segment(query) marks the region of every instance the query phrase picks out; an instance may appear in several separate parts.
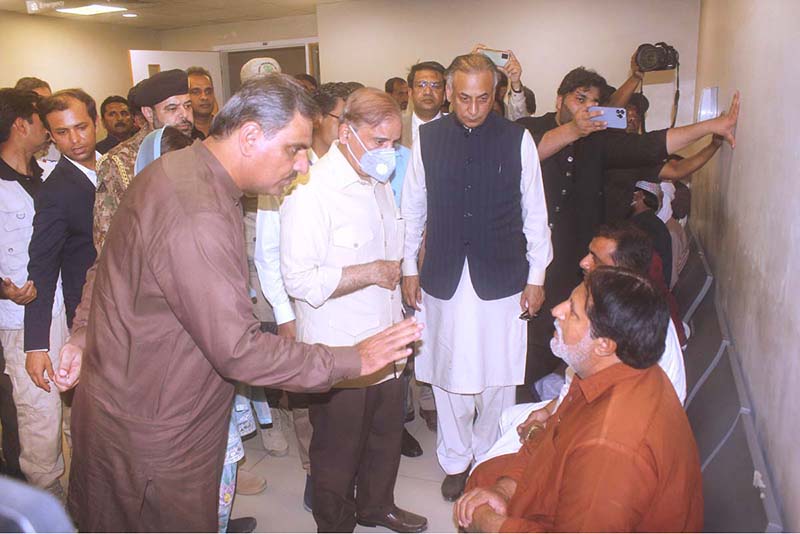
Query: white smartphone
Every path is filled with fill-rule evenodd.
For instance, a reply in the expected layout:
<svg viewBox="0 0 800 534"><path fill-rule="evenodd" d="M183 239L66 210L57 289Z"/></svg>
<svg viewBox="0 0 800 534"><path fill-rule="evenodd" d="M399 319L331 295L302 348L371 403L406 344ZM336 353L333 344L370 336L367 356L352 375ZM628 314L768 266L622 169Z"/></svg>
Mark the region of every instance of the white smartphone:
<svg viewBox="0 0 800 534"><path fill-rule="evenodd" d="M510 58L510 54L508 52L499 50L481 48L478 52L486 56L498 67L504 67L508 62Z"/></svg>
<svg viewBox="0 0 800 534"><path fill-rule="evenodd" d="M602 115L594 117L590 120L597 121L607 121L607 128L622 129L627 129L627 117L625 108L602 107L598 106L593 106L588 108L590 112L597 111L603 111Z"/></svg>

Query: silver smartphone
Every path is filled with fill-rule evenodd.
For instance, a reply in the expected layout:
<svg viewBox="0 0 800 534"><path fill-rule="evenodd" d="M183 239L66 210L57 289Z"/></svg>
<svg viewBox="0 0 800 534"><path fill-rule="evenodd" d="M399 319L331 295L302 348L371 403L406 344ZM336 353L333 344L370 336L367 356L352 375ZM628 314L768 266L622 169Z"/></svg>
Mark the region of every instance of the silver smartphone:
<svg viewBox="0 0 800 534"><path fill-rule="evenodd" d="M508 52L499 50L491 49L479 49L479 53L480 53L486 56L498 67L504 67L508 62L510 58L510 54Z"/></svg>
<svg viewBox="0 0 800 534"><path fill-rule="evenodd" d="M603 111L602 115L594 117L590 120L597 121L607 121L607 128L623 129L627 129L627 117L625 108L617 108L609 107L593 106L587 109L591 112L596 111Z"/></svg>

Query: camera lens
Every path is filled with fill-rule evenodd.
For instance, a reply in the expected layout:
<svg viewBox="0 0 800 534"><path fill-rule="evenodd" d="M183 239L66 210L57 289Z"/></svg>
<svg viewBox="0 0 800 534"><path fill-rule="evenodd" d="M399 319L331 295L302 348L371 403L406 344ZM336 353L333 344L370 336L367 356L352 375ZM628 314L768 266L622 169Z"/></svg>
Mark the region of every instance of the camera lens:
<svg viewBox="0 0 800 534"><path fill-rule="evenodd" d="M665 43L656 43L655 45L651 44L641 44L637 50L635 59L636 63L642 71L656 71L674 69L678 63L678 55L677 50Z"/></svg>
<svg viewBox="0 0 800 534"><path fill-rule="evenodd" d="M654 46L650 45L643 45L637 53L636 62L643 71L651 71L657 69L662 61L660 56L662 55L660 50Z"/></svg>

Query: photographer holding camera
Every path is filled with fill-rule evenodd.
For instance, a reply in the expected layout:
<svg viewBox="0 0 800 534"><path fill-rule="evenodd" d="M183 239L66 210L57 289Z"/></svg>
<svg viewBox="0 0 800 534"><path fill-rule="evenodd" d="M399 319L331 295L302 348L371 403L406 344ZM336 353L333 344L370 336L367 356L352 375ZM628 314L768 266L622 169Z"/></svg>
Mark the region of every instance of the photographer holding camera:
<svg viewBox="0 0 800 534"><path fill-rule="evenodd" d="M605 79L595 72L579 66L566 75L557 91L556 111L539 117L524 118L517 121L528 129L536 142L541 162L554 255L545 278L546 305L563 301L580 279L580 274L574 267L580 259L595 230L604 220L605 170L615 168L635 168L662 163L669 155L710 134L717 134L734 146L734 132L739 112L739 95L735 93L729 112L717 118L686 126L656 131L641 135L629 134L619 130L606 132L607 122L597 119L603 112L588 110L610 99L609 89ZM548 343L553 331L552 322L542 313L531 325L526 381L529 385L553 370L559 361L552 356Z"/></svg>

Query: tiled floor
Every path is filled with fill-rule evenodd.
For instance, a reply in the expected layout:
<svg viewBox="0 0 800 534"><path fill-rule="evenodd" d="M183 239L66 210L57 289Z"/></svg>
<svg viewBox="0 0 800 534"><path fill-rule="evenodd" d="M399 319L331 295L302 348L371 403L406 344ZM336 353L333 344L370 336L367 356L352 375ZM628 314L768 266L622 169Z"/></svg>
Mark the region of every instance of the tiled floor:
<svg viewBox="0 0 800 534"><path fill-rule="evenodd" d="M278 458L267 455L258 436L245 441L246 460L242 468L253 472L267 479L268 487L262 494L254 496L237 496L233 508L233 517L252 516L258 519L258 532L316 532L316 526L311 514L303 509L302 500L305 478L297 452L297 441L292 431L290 438L290 451L288 455ZM402 458L395 490L395 502L400 507L425 516L428 520L428 532L457 532L452 520L452 504L441 498L440 487L444 475L436 460L435 451L436 435L428 430L423 420L418 416L406 427L420 442L424 452L419 458ZM382 527L372 528L357 526L355 532L392 532Z"/></svg>

